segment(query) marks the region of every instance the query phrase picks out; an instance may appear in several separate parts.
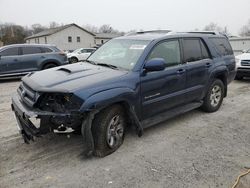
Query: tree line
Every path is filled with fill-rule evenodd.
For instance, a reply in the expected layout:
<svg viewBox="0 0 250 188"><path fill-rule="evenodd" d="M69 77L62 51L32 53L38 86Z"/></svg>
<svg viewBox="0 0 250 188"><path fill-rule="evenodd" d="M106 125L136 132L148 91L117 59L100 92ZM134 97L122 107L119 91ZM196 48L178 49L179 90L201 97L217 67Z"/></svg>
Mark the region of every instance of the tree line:
<svg viewBox="0 0 250 188"><path fill-rule="evenodd" d="M28 27L29 26L23 26L11 23L6 23L0 24L0 41L1 41L6 45L11 44L24 43L26 37L36 34L47 29L54 28L65 25L54 22L50 22L49 26L45 26L40 24L34 24ZM125 32L114 29L111 25L107 24L105 24L99 27L92 25L88 24L86 25L82 25L82 27L91 32L96 33L108 33L125 34ZM202 29L202 31L217 31L226 34L230 37L230 32L229 32L227 27L222 27L213 22L211 22ZM242 36L250 36L250 18L247 23L240 28L239 35ZM194 30L198 30L200 29L196 29ZM132 30L130 31L134 31L136 30ZM139 30L142 31L144 30Z"/></svg>

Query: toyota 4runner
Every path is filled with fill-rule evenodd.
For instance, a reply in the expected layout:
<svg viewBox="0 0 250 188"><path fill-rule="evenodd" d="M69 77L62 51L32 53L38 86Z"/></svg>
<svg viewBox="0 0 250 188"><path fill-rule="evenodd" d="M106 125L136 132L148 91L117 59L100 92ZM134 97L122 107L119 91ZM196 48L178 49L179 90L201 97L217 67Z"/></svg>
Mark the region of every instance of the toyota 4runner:
<svg viewBox="0 0 250 188"><path fill-rule="evenodd" d="M218 110L227 94L227 85L235 78L235 60L231 46L225 36L212 32L203 33L193 32L186 33L140 32L117 38L106 43L95 52L84 62L54 68L29 74L22 78L22 82L17 90L17 94L12 99L12 108L16 116L18 126L25 142L29 143L34 137L51 132L62 132L77 131L81 132L87 147L86 154L102 157L114 152L122 145L126 129L129 125L134 126L137 133L141 137L144 128L161 122L172 117L199 107L207 112L214 112Z"/></svg>

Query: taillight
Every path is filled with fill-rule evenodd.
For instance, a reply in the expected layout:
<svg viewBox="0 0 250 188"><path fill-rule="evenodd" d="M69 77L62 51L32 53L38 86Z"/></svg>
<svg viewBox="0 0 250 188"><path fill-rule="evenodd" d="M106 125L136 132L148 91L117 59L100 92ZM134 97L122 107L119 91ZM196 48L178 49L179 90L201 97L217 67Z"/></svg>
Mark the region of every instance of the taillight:
<svg viewBox="0 0 250 188"><path fill-rule="evenodd" d="M67 54L62 51L60 51L59 54L63 56L67 56L65 55Z"/></svg>

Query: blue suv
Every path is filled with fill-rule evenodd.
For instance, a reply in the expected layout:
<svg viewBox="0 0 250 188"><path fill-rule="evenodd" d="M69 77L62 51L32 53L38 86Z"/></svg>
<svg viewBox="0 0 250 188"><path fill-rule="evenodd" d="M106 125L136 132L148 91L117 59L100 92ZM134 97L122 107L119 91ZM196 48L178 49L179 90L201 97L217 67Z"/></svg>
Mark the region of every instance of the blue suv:
<svg viewBox="0 0 250 188"><path fill-rule="evenodd" d="M235 60L232 49L226 37L216 33L175 33L153 32L139 32L111 40L103 45L84 62L54 68L30 74L24 77L16 95L12 99L12 108L15 114L20 131L26 143L34 139L34 136L40 136L49 132L62 132L77 131L81 133L87 146L86 154L102 157L114 152L122 145L127 126L134 126L138 136L142 135L144 128L154 125L172 117L199 107L207 112L214 112L218 110L227 94L227 86L235 78Z"/></svg>
<svg viewBox="0 0 250 188"><path fill-rule="evenodd" d="M0 78L12 77L21 76L31 72L51 68L57 66L68 64L67 55L53 45L39 44L17 44L5 46L0 48Z"/></svg>

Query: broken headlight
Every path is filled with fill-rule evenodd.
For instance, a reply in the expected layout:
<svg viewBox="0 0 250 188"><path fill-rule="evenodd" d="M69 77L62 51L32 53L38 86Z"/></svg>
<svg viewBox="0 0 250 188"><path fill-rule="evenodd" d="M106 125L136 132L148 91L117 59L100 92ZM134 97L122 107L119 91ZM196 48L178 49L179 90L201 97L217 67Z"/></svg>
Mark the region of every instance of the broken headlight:
<svg viewBox="0 0 250 188"><path fill-rule="evenodd" d="M80 109L81 105L83 104L83 100L71 93L44 93L46 94L42 94L42 95L39 99L38 104L38 108L44 111L46 111L58 113L63 113L72 111L76 111Z"/></svg>

